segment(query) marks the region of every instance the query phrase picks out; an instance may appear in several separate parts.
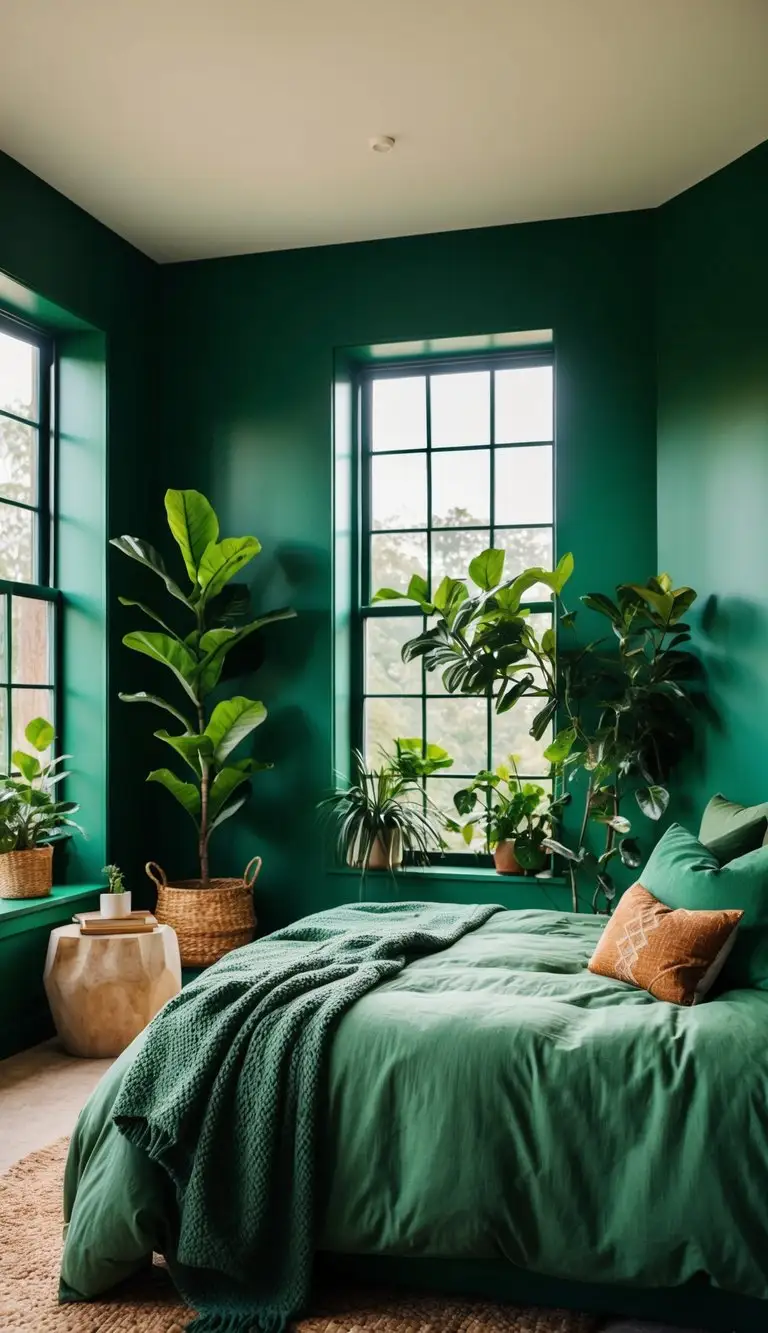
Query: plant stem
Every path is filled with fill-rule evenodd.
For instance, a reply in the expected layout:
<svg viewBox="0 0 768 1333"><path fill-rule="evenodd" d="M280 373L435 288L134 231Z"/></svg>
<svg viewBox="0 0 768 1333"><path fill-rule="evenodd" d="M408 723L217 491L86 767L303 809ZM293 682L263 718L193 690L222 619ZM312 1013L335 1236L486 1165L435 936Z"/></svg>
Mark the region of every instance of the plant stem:
<svg viewBox="0 0 768 1333"><path fill-rule="evenodd" d="M204 887L208 887L209 877L208 840L208 803L210 776L209 762L200 756L201 780L201 799L199 845L200 875L201 882ZM202 704L198 704L198 731L201 735L205 728L205 717Z"/></svg>

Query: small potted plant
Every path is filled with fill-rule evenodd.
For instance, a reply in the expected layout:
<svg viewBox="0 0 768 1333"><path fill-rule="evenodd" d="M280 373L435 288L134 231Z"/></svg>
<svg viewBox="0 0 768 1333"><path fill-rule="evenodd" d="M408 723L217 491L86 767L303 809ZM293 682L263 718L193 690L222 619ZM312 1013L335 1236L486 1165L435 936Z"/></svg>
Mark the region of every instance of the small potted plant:
<svg viewBox="0 0 768 1333"><path fill-rule="evenodd" d="M536 783L520 781L515 757L510 755L510 765L498 765L495 771L481 770L469 786L455 794L454 803L459 814L472 816L463 824L450 820L448 827L461 833L469 846L479 826L484 830L487 847L493 854L496 869L499 874L517 875L540 872L546 865L548 854L543 844L550 831L550 808L546 805L546 790ZM482 807L474 815L479 803Z"/></svg>
<svg viewBox="0 0 768 1333"><path fill-rule="evenodd" d="M12 899L45 897L51 893L53 843L71 835L71 830L80 828L68 817L78 810L77 803L55 800L55 788L66 775L58 766L70 756L62 755L44 765L39 757L49 749L55 737L54 726L39 716L28 723L24 736L36 754L17 749L12 753L12 773L0 776L0 898Z"/></svg>
<svg viewBox="0 0 768 1333"><path fill-rule="evenodd" d="M430 851L443 847L441 832L444 822L442 814L422 793L421 779L452 765L453 761L444 749L434 744L422 745L421 739L401 738L395 741L395 755L383 754L382 767L368 771L363 755L354 750L355 776L347 789L335 792L320 803L321 812L337 825L337 848L340 860L363 871L395 870L408 852L416 862L426 862Z"/></svg>
<svg viewBox="0 0 768 1333"><path fill-rule="evenodd" d="M131 915L131 891L125 889L124 874L117 865L110 864L102 867L102 873L106 875L108 883L107 891L100 894L100 912L102 917L111 918L123 918Z"/></svg>

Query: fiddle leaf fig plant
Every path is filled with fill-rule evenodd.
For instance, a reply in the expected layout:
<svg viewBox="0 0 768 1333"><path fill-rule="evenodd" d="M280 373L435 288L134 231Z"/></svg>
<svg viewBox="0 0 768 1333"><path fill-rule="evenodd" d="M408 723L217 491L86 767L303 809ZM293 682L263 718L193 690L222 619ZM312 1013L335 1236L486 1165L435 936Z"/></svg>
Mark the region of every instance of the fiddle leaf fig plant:
<svg viewBox="0 0 768 1333"><path fill-rule="evenodd" d="M164 499L168 526L180 550L189 584L186 590L172 577L159 553L148 543L129 535L113 539L111 544L123 554L146 568L159 578L175 604L183 606L189 626L178 631L147 604L120 596L121 605L138 609L161 629L132 631L123 637L124 646L161 664L170 672L181 697L180 704L146 691L119 694L124 702L150 705L170 716L179 727L169 730L167 725L153 733L191 770L192 778L184 780L167 766L153 770L146 779L164 786L195 824L202 885L209 881L209 841L213 832L242 808L250 794L249 780L253 773L272 767L248 757L234 758L232 753L267 717L264 703L239 695L211 702L211 695L218 688L228 654L264 626L295 616L294 609L284 608L248 619L250 600L243 588L226 587L262 549L255 536L220 538L218 517L206 497L196 490L168 490Z"/></svg>

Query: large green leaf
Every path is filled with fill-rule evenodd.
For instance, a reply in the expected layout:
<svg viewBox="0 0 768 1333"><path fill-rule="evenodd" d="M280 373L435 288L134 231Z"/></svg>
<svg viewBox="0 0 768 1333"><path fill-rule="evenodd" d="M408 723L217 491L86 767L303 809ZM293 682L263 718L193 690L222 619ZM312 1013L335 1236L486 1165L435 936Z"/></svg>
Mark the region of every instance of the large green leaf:
<svg viewBox="0 0 768 1333"><path fill-rule="evenodd" d="M534 718L529 733L536 741L541 740L548 725L556 711L558 702L556 698L550 698L541 710Z"/></svg>
<svg viewBox="0 0 768 1333"><path fill-rule="evenodd" d="M198 696L196 689L198 670L198 660L192 651L183 643L167 635L153 632L139 631L127 634L123 639L124 645L157 661L168 667L176 676L191 699L197 704Z"/></svg>
<svg viewBox="0 0 768 1333"><path fill-rule="evenodd" d="M576 732L574 728L565 728L559 732L552 742L544 751L543 757L548 763L560 764L568 757L576 740Z"/></svg>
<svg viewBox="0 0 768 1333"><path fill-rule="evenodd" d="M41 774L41 767L40 762L37 757L20 750L15 750L12 754L12 761L23 777L27 782L31 782Z"/></svg>
<svg viewBox="0 0 768 1333"><path fill-rule="evenodd" d="M138 609L149 618L161 626L165 633L174 638L178 638L174 630L170 628L162 618L144 603L131 599L119 595L118 600L125 607Z"/></svg>
<svg viewBox="0 0 768 1333"><path fill-rule="evenodd" d="M213 746L215 762L220 765L245 737L264 721L267 711L263 703L259 701L254 701L242 696L236 696L231 699L219 702L214 709L205 731Z"/></svg>
<svg viewBox="0 0 768 1333"><path fill-rule="evenodd" d="M255 537L242 537L240 538L227 538L220 542L211 542L205 550L200 560L197 572L198 581L202 590L202 599L208 601L216 597L230 580L253 558L261 551L261 545Z"/></svg>
<svg viewBox="0 0 768 1333"><path fill-rule="evenodd" d="M146 703L151 704L168 713L182 723L186 731L190 733L194 730L192 723L176 708L160 697L143 691L131 694L120 692L118 696L121 701L129 703Z"/></svg>
<svg viewBox="0 0 768 1333"><path fill-rule="evenodd" d="M246 791L237 797L228 804L222 807L214 819L209 823L208 832L209 837L216 828L239 811L244 806L248 799L250 794L250 787Z"/></svg>
<svg viewBox="0 0 768 1333"><path fill-rule="evenodd" d="M124 535L118 538L111 539L110 544L127 556L149 569L163 580L170 594L189 607L191 603L175 581L168 573L163 560L159 553L148 543L140 539L128 535Z"/></svg>
<svg viewBox="0 0 768 1333"><path fill-rule="evenodd" d="M463 581L452 579L446 576L441 582L433 596L433 605L444 617L450 626L453 622L455 613L468 596L467 588Z"/></svg>
<svg viewBox="0 0 768 1333"><path fill-rule="evenodd" d="M211 785L208 804L208 814L210 820L214 820L237 788L241 786L253 773L270 769L273 765L249 759L244 759L225 766L216 775Z"/></svg>
<svg viewBox="0 0 768 1333"><path fill-rule="evenodd" d="M226 655L229 651L255 631L271 623L295 617L296 613L292 608L282 608L273 612L267 613L236 630L229 627L221 627L207 631L200 640L199 650L204 654L198 668L198 688L201 698L211 691L218 682Z"/></svg>
<svg viewBox="0 0 768 1333"><path fill-rule="evenodd" d="M510 710L515 704L526 692L534 682L534 677L529 671L515 679L509 676L503 683L496 700L496 714L502 714Z"/></svg>
<svg viewBox="0 0 768 1333"><path fill-rule="evenodd" d="M167 789L197 824L200 817L201 801L199 788L194 784L182 781L170 770L163 768L151 772L146 780L158 783Z"/></svg>
<svg viewBox="0 0 768 1333"><path fill-rule="evenodd" d="M468 569L469 574L473 582L482 590L489 591L497 586L502 580L505 558L505 551L492 548L488 548L470 562Z"/></svg>
<svg viewBox="0 0 768 1333"><path fill-rule="evenodd" d="M49 748L55 737L55 730L52 724L42 717L36 717L27 724L24 734L27 741L39 752L43 752Z"/></svg>
<svg viewBox="0 0 768 1333"><path fill-rule="evenodd" d="M579 598L587 608L606 616L616 625L621 624L623 620L622 614L619 608L612 600L602 593L589 593Z"/></svg>
<svg viewBox="0 0 768 1333"><path fill-rule="evenodd" d="M669 792L664 788L658 785L650 785L650 786L638 789L635 794L638 805L644 814L649 818L655 821L661 818L669 805L670 797Z"/></svg>
<svg viewBox="0 0 768 1333"><path fill-rule="evenodd" d="M179 490L169 489L165 496L165 507L169 527L181 551L190 581L196 586L198 579L198 568L206 548L212 543L216 543L219 532L219 524L216 514L206 497L196 490Z"/></svg>
<svg viewBox="0 0 768 1333"><path fill-rule="evenodd" d="M198 776L201 771L201 759L209 762L213 760L214 749L213 744L208 736L204 734L193 734L173 735L164 730L154 732L155 737L170 745L187 763Z"/></svg>

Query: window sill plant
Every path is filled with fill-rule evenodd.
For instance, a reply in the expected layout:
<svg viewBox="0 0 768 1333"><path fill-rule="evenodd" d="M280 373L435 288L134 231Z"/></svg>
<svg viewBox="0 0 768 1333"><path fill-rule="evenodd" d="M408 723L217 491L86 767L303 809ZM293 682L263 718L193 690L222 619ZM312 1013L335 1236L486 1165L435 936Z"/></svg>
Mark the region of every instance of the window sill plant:
<svg viewBox="0 0 768 1333"><path fill-rule="evenodd" d="M102 917L114 919L130 916L131 912L131 891L125 889L123 872L115 865L111 864L102 868L102 872L107 876L108 884L107 891L100 894L100 913Z"/></svg>
<svg viewBox="0 0 768 1333"><path fill-rule="evenodd" d="M191 769L192 780L183 780L169 768L153 769L147 780L165 787L194 823L199 865L199 878L167 882L164 871L150 861L146 871L157 887L157 919L176 929L184 966L205 966L252 939L255 925L252 888L262 860L255 856L240 878L211 878L209 871L209 845L212 833L244 806L250 794L249 778L256 772L272 767L250 757L232 758L239 745L264 721L267 711L263 703L237 694L210 705L230 653L263 626L296 615L289 607L250 619L248 591L230 582L262 549L255 536L219 539L219 520L207 499L195 490L168 490L164 499L168 526L182 554L190 585L184 592L151 544L127 535L112 540L112 545L161 579L176 611L182 606L191 623L177 629L144 603L120 597L121 604L135 608L161 628L157 631L135 631L124 636L123 645L163 665L173 676L182 696L179 705L147 691L119 695L124 702L148 704L171 716L178 725L174 733L162 728L153 734Z"/></svg>
<svg viewBox="0 0 768 1333"><path fill-rule="evenodd" d="M16 749L12 755L13 772L0 778L0 898L13 899L46 897L51 893L53 845L79 827L68 817L79 809L76 803L55 800L55 787L68 775L58 767L68 756L62 755L43 765L38 757L50 748L55 735L53 726L43 718L34 718L25 728L25 738L36 754Z"/></svg>
<svg viewBox="0 0 768 1333"><path fill-rule="evenodd" d="M548 859L545 840L550 832L551 817L544 788L532 782L520 782L515 756L510 756L509 765L499 765L495 771L481 770L468 787L457 792L453 798L458 814L472 816L463 825L451 820L447 826L453 831L461 833L469 846L478 828L484 831L486 846L492 852L497 873L511 875L534 874L544 869Z"/></svg>

